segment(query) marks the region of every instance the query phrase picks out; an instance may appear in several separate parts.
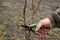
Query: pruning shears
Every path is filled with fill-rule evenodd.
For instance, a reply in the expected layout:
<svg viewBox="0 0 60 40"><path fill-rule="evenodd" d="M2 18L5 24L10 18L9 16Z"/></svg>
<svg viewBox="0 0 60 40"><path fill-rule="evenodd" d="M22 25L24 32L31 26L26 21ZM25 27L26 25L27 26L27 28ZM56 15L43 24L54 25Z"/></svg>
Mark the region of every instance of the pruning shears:
<svg viewBox="0 0 60 40"><path fill-rule="evenodd" d="M52 39L50 35L45 34L38 32L32 29L34 28L29 26L23 25L21 25L22 27L27 28L27 29L35 34L42 35L46 37L44 38ZM43 26L42 28L44 28Z"/></svg>

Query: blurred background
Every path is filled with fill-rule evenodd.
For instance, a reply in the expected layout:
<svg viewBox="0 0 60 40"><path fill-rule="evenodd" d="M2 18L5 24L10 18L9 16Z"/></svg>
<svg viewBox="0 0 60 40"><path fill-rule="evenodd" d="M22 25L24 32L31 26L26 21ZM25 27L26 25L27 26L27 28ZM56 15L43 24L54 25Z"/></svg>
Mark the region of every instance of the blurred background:
<svg viewBox="0 0 60 40"><path fill-rule="evenodd" d="M0 40L49 40L49 39L39 39L39 38L36 38L32 32L29 32L26 34L26 30L24 31L24 30L21 30L22 27L20 25L23 25L25 23L26 25L33 24L33 23L38 23L42 19L48 16L50 16L48 14L51 13L52 11L55 11L57 7L60 7L60 0L0 0ZM51 30L49 33L49 35L52 35L53 36L53 39L52 40L60 40L60 29L56 28ZM24 5L25 5L25 1L27 1L27 3L26 3L27 5L26 5L25 16L23 14L24 13ZM24 21L24 18L25 18L25 21ZM29 37L26 37L26 35ZM26 23L25 22L26 22Z"/></svg>

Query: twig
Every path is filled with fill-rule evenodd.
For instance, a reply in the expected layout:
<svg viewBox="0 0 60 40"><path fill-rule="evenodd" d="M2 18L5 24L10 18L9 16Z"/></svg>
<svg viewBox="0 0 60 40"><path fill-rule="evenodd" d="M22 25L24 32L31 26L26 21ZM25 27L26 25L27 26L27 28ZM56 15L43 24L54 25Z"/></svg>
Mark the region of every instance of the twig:
<svg viewBox="0 0 60 40"><path fill-rule="evenodd" d="M32 18L32 24L34 20L34 18L33 17L37 10L38 10L39 6L40 6L41 0L40 0L36 9L34 11L33 9ZM32 1L32 8L33 6L33 0Z"/></svg>

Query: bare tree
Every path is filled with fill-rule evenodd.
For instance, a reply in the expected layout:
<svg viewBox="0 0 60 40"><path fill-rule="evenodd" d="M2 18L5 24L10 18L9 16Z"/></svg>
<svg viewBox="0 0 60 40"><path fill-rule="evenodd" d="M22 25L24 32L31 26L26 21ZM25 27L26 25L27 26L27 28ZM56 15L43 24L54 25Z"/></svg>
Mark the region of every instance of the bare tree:
<svg viewBox="0 0 60 40"><path fill-rule="evenodd" d="M16 9L17 10L19 14L18 15L19 20L18 21L18 28L19 30L20 18L21 16L24 20L24 25L26 25L26 10L27 4L27 0L25 0L23 12L23 15L20 14L20 11ZM34 20L33 19L34 14L35 14L38 9L40 5L41 0L40 0L36 9L35 10L34 0L32 0L32 11L33 9L32 18L32 24ZM24 40L30 40L30 32L29 30L27 34L27 29L25 27L25 37L26 39ZM18 31L19 33L20 35L20 31Z"/></svg>

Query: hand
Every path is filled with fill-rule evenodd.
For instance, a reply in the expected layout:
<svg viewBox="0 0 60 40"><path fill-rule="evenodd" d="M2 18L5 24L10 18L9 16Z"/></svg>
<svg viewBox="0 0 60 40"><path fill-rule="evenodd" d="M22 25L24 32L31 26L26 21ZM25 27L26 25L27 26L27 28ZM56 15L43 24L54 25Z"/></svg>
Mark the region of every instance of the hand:
<svg viewBox="0 0 60 40"><path fill-rule="evenodd" d="M44 34L47 34L48 33L50 29L45 28L39 29L44 25L49 26L53 25L52 24L49 18L44 18L46 19L41 20L38 24L35 30L36 31L40 32ZM46 38L42 35L40 35L36 34L34 35L38 38Z"/></svg>
<svg viewBox="0 0 60 40"><path fill-rule="evenodd" d="M51 30L50 29L44 28L41 29L37 31L43 34L49 34L47 33ZM45 36L44 35L40 35L36 34L34 35L38 38L45 38Z"/></svg>

